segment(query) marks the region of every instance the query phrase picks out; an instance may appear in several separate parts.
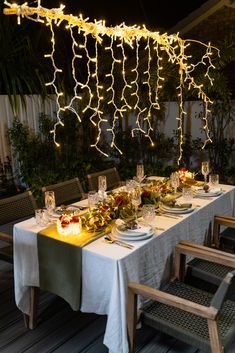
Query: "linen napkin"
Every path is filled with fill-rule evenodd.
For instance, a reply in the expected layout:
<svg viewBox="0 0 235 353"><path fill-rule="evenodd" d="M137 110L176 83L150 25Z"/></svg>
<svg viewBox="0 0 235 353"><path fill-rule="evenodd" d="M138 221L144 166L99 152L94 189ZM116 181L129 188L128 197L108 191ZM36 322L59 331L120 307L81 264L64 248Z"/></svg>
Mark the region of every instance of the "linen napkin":
<svg viewBox="0 0 235 353"><path fill-rule="evenodd" d="M81 296L82 262L82 247L104 235L101 232L97 233L83 232L78 235L74 235L62 236L58 234L56 226L54 225L39 232L37 236L39 267L39 272L40 288L53 293L65 299L70 305L73 310L77 310L80 308Z"/></svg>

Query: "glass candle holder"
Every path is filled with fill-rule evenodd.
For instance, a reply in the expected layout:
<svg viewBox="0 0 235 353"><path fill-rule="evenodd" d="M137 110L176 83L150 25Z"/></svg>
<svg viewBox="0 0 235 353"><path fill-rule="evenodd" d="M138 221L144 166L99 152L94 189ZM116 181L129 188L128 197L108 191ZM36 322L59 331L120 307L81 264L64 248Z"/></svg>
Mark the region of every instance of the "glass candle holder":
<svg viewBox="0 0 235 353"><path fill-rule="evenodd" d="M59 220L57 220L57 230L60 235L68 235L72 233L73 229L73 224L71 223L63 223Z"/></svg>

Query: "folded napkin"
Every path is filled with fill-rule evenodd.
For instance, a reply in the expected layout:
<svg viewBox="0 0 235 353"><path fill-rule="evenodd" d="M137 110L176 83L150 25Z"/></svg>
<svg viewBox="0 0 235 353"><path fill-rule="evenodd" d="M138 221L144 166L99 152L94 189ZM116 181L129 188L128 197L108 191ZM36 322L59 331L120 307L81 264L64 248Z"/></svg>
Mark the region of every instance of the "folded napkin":
<svg viewBox="0 0 235 353"><path fill-rule="evenodd" d="M168 209L166 208L170 209L175 210L173 209L180 210L184 210L188 209L192 207L192 204L190 203L183 203L181 204L175 204L171 206L169 205L163 205L163 208Z"/></svg>
<svg viewBox="0 0 235 353"><path fill-rule="evenodd" d="M57 232L56 226L54 225L39 232L37 236L39 267L39 274L40 288L58 295L67 301L73 310L77 310L80 308L81 292L82 257L82 247L102 236L104 234L98 233L100 234L84 232L79 235L60 236Z"/></svg>
<svg viewBox="0 0 235 353"><path fill-rule="evenodd" d="M125 222L122 220L118 220L120 219L116 220L116 232L121 235L130 235L137 236L149 233L152 230L151 227L142 225L138 223L137 222L136 228L133 229L129 228L125 228Z"/></svg>

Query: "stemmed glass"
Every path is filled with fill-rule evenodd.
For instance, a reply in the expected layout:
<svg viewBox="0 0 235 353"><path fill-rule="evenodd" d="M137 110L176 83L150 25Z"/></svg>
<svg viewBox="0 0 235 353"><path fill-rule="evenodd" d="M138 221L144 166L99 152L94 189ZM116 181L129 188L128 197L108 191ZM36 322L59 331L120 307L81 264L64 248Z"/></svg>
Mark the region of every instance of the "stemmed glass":
<svg viewBox="0 0 235 353"><path fill-rule="evenodd" d="M141 182L144 178L144 165L142 164L138 164L136 168L136 176L138 181Z"/></svg>
<svg viewBox="0 0 235 353"><path fill-rule="evenodd" d="M209 162L207 161L203 161L201 165L201 171L204 176L205 185L207 182L207 176L209 173Z"/></svg>
<svg viewBox="0 0 235 353"><path fill-rule="evenodd" d="M55 196L54 191L46 191L45 194L45 206L47 210L48 214L49 215L53 214L52 213L55 209Z"/></svg>
<svg viewBox="0 0 235 353"><path fill-rule="evenodd" d="M101 194L101 197L104 199L106 197L106 193L105 192L107 188L107 180L105 175L102 175L98 177L98 186L99 194Z"/></svg>
<svg viewBox="0 0 235 353"><path fill-rule="evenodd" d="M135 217L137 220L137 214L138 208L141 203L141 191L138 188L134 189L131 193L131 200L133 207L134 205L135 213Z"/></svg>
<svg viewBox="0 0 235 353"><path fill-rule="evenodd" d="M102 175L98 177L98 187L99 191L101 191L105 192L107 188L107 180L105 175Z"/></svg>
<svg viewBox="0 0 235 353"><path fill-rule="evenodd" d="M179 176L177 172L173 172L173 174L172 172L170 178L172 186L174 189L174 194L176 194L178 186L179 186L180 182Z"/></svg>

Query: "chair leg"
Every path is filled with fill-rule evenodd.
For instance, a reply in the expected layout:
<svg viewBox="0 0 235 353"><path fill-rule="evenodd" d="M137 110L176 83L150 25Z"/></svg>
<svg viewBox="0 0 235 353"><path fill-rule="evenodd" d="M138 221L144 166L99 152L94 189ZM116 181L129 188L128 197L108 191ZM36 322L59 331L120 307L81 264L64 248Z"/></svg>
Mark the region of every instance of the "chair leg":
<svg viewBox="0 0 235 353"><path fill-rule="evenodd" d="M223 353L224 351L222 347L218 331L218 326L216 321L208 319L208 326L210 339L211 345L211 353Z"/></svg>
<svg viewBox="0 0 235 353"><path fill-rule="evenodd" d="M38 304L39 288L37 287L30 287L30 311L29 315L25 314L24 315L24 321L25 327L29 329L33 329L36 328L37 324L37 308Z"/></svg>
<svg viewBox="0 0 235 353"><path fill-rule="evenodd" d="M133 353L135 352L136 336L137 315L137 295L130 289L128 289L128 311L127 315L128 323L127 321L128 329L129 349L129 353Z"/></svg>
<svg viewBox="0 0 235 353"><path fill-rule="evenodd" d="M175 277L179 280L183 282L185 278L186 268L186 255L182 254L178 251L176 249L175 254Z"/></svg>

